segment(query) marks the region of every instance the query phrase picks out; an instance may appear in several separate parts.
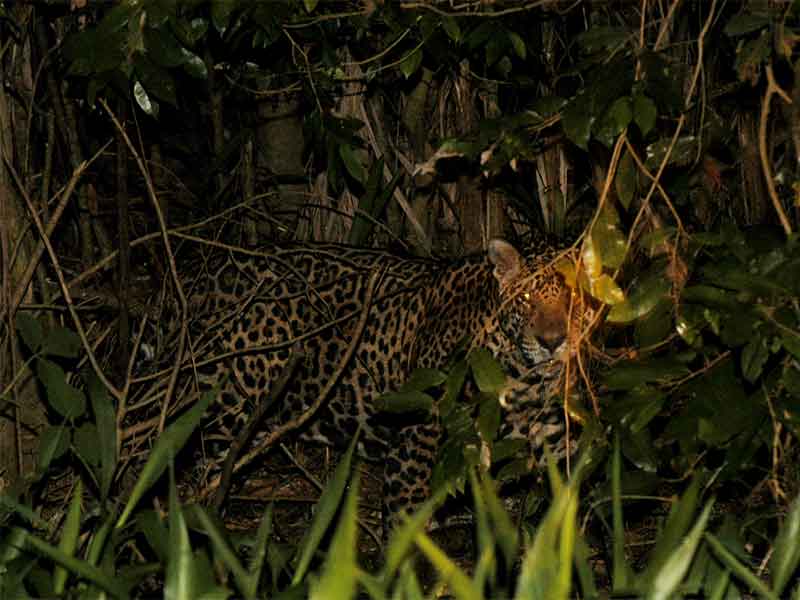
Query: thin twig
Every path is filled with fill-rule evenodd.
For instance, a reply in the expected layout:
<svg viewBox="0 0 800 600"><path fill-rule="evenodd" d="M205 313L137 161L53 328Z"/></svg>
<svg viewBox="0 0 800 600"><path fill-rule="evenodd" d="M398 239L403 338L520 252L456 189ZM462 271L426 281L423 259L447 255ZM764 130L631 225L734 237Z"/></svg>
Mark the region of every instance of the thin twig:
<svg viewBox="0 0 800 600"><path fill-rule="evenodd" d="M788 95L775 81L772 66L767 64L766 68L767 80L767 88L761 109L758 139L759 153L764 177L770 198L786 235L792 234L792 228L776 190L775 184L770 165L766 139L771 100L773 95L777 94L788 104L792 104L792 100Z"/></svg>
<svg viewBox="0 0 800 600"><path fill-rule="evenodd" d="M179 301L181 327L178 346L177 357L170 377L166 396L162 405L159 426L159 432L163 431L165 425L170 399L176 383L186 343L188 332L188 305L177 270L175 258L172 251L166 222L153 185L152 180L139 152L134 147L126 131L104 99L100 99L99 101L118 130L136 161L147 187L148 193L158 220L165 251L169 263L170 271Z"/></svg>

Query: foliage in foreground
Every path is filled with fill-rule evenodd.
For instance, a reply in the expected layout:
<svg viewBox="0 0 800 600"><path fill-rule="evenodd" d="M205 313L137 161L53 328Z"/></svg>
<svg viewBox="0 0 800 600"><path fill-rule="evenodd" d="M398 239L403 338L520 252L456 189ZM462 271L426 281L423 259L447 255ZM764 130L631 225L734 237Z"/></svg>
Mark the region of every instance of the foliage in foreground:
<svg viewBox="0 0 800 600"><path fill-rule="evenodd" d="M32 508L4 499L15 512L17 525L4 527L0 554L3 576L0 582L3 597L67 596L85 598L129 598L162 587L169 598L354 598L359 589L373 599L426 597L413 567L420 554L434 567L437 589L446 589L457 599L510 597L522 599L598 598L598 588L586 538L579 524L581 481L589 466L588 453L565 483L551 459L547 462L553 501L532 537L520 541L518 531L501 502L488 475L472 473L469 479L474 500L477 553L472 574L462 570L427 534L424 527L445 494L433 498L395 530L386 549L385 563L377 573L367 573L360 568L357 555L357 523L358 479L350 476L354 445L350 446L322 494L312 526L298 547L290 549L273 538L273 506L267 508L256 533L238 538L227 532L215 514L202 506L180 504L172 476L167 516L139 506L140 500L168 469L174 456L198 424L210 395L176 421L157 442L128 502L107 510L85 511L83 485L76 483L60 529L42 520ZM712 524L713 498L701 503L701 487L696 479L673 505L644 563L634 567L626 557L620 451L616 442L610 465L611 555L607 562L612 591L635 597L665 598L698 593L710 598L734 597L750 589L763 598L779 598L787 591L800 561L800 501L794 501L770 550L768 579L757 576L727 528ZM336 521L332 537L325 536Z"/></svg>

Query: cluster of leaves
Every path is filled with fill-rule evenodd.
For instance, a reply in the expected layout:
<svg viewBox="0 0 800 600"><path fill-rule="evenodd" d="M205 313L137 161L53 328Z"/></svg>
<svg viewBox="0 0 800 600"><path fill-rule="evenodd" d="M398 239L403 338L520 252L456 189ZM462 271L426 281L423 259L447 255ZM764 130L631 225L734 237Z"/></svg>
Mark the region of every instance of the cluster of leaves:
<svg viewBox="0 0 800 600"><path fill-rule="evenodd" d="M527 459L518 456L526 445L525 440L498 439L501 422L501 410L500 395L506 386L506 377L501 367L488 351L482 348L476 348L444 370L423 368L415 369L407 382L397 391L384 394L379 398L377 408L384 412L430 414L435 404L445 432L445 440L434 468L431 487L436 490L444 488L452 492L463 492L471 470L480 467L482 454L488 452L493 464L503 466L498 476L500 481L511 479L528 470ZM466 395L462 393L465 385L474 385L476 393Z"/></svg>
<svg viewBox="0 0 800 600"><path fill-rule="evenodd" d="M676 303L663 280L667 259L656 260L630 284L636 290L626 302L632 314L641 314L632 335L641 352L636 360L621 362L606 372L603 383L607 391L602 415L617 426L622 435L623 453L640 471L625 480L638 480L640 491L647 493L660 484L656 473L663 471L684 475L698 471L705 479L719 482L747 480L746 472L762 478L764 459L772 455L775 428L780 426L797 437L798 380L800 314L796 305L800 272L800 249L794 236L788 240L770 228L754 228L744 233L731 225L714 234L697 234L690 239L693 276ZM790 468L791 462L773 468ZM790 485L796 475L788 472Z"/></svg>
<svg viewBox="0 0 800 600"><path fill-rule="evenodd" d="M168 517L138 506L143 496L163 476L201 418L212 396L208 394L193 408L173 423L157 441L130 497L121 508L86 512L84 488L78 480L60 530L56 532L31 508L4 496L4 502L17 513L21 524L4 527L0 556L4 575L0 582L4 597L52 596L129 598L162 586L166 596L176 598L354 598L359 589L372 599L425 597L414 567L416 553L424 555L435 571L439 587L446 586L454 598L476 600L495 597L567 599L579 588L582 598L599 598L587 543L578 524L580 485L589 464L581 459L570 481L564 483L551 459L547 469L554 501L532 537L521 541L489 478L471 471L470 484L475 504L477 543L476 567L470 576L445 554L423 529L445 494L436 494L392 533L383 567L375 575L363 571L357 560L358 479L350 476L355 439L328 483L318 503L314 523L297 548L288 548L274 538L272 505L267 508L256 533L233 537L209 509L180 503L171 476ZM726 593L753 589L763 598L781 598L800 562L800 502L794 502L777 536L770 561L770 581L762 581L741 559L744 549L728 537L708 532L713 501L708 501L698 515L699 487L697 479L673 506L643 567L635 570L625 557L621 454L617 444L609 473L610 495L593 509L611 503L611 578L614 593L655 598L702 593L711 598L725 598ZM335 530L326 546L326 533L336 522Z"/></svg>
<svg viewBox="0 0 800 600"><path fill-rule="evenodd" d="M75 332L63 327L54 327L45 334L39 321L24 312L17 315L17 328L30 354L24 367L19 371L20 375L26 372L26 367L32 366L45 392L51 425L40 433L35 480L43 478L51 466L69 452L83 464L103 502L108 498L117 465L117 444L115 407L105 388L94 373L88 372L83 376L70 376L63 366L72 366L80 354L81 344ZM85 393L82 388L88 391L89 403Z"/></svg>

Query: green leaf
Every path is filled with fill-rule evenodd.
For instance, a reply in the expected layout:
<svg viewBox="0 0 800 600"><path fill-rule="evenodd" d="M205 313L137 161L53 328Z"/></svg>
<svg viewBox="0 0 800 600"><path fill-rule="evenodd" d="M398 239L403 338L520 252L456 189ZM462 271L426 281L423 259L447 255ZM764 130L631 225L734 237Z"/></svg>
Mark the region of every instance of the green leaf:
<svg viewBox="0 0 800 600"><path fill-rule="evenodd" d="M585 51L590 53L606 49L615 49L625 43L631 36L631 31L625 27L615 27L594 25L577 36L577 42L582 46Z"/></svg>
<svg viewBox="0 0 800 600"><path fill-rule="evenodd" d="M305 9L308 13L312 13L316 8L318 4L318 0L303 0Z"/></svg>
<svg viewBox="0 0 800 600"><path fill-rule="evenodd" d="M97 437L95 441L100 457L100 493L103 500L107 499L116 471L118 458L116 441L117 437L116 410L106 388L95 374L93 373L86 376L88 393L95 419Z"/></svg>
<svg viewBox="0 0 800 600"><path fill-rule="evenodd" d="M339 147L339 154L349 174L358 182L363 185L366 183L366 173L362 164L357 155L355 148L349 144L341 144Z"/></svg>
<svg viewBox="0 0 800 600"><path fill-rule="evenodd" d="M439 402L440 414L445 417L450 413L463 389L468 369L468 363L464 360L458 360L451 368L448 374L443 395Z"/></svg>
<svg viewBox="0 0 800 600"><path fill-rule="evenodd" d="M383 179L383 173L385 164L382 158L372 163L365 187L365 194L360 198L358 210L355 215L351 227L348 240L351 245L358 246L365 245L374 226L374 221L384 209L384 203L377 207L377 197L379 193L379 187Z"/></svg>
<svg viewBox="0 0 800 600"><path fill-rule="evenodd" d="M415 539L418 533L422 532L433 514L440 506L447 494L447 489L441 487L432 496L416 509L412 515L405 518L399 526L392 530L385 556L385 561L380 578L387 581L396 574L402 563L410 552Z"/></svg>
<svg viewBox="0 0 800 600"><path fill-rule="evenodd" d="M612 510L612 558L613 562L612 575L612 590L618 592L628 589L634 582L632 569L625 559L625 545L624 526L622 502L621 468L621 453L619 435L615 437L611 468Z"/></svg>
<svg viewBox="0 0 800 600"><path fill-rule="evenodd" d="M500 425L501 415L501 406L496 395L492 394L482 394L477 422L477 427L482 439L487 442L494 440Z"/></svg>
<svg viewBox="0 0 800 600"><path fill-rule="evenodd" d="M169 495L169 556L166 564L164 590L164 597L173 600L191 600L199 596L199 581L195 576L199 566L193 559L193 555L183 511L177 499L177 492L172 474L170 478Z"/></svg>
<svg viewBox="0 0 800 600"><path fill-rule="evenodd" d="M161 516L155 510L142 510L136 513L136 524L137 528L142 534L150 547L154 552L161 564L166 563L170 554L170 546L169 533L162 520Z"/></svg>
<svg viewBox="0 0 800 600"><path fill-rule="evenodd" d="M197 17L191 20L181 19L177 19L172 22L172 26L177 38L181 41L184 46L190 47L194 47L199 40L204 37L208 29L209 22L207 18Z"/></svg>
<svg viewBox="0 0 800 600"><path fill-rule="evenodd" d="M763 340L760 336L756 336L749 341L742 351L741 358L741 364L743 375L749 382L753 383L761 374L764 366L769 357L769 350Z"/></svg>
<svg viewBox="0 0 800 600"><path fill-rule="evenodd" d="M592 113L591 108L591 104L586 93L581 93L569 103L562 113L562 123L565 133L570 141L583 150L587 150L592 127L595 117Z"/></svg>
<svg viewBox="0 0 800 600"><path fill-rule="evenodd" d="M39 473L44 473L51 463L65 454L69 448L71 434L70 430L61 425L48 427L40 434L39 441L39 447L37 459Z"/></svg>
<svg viewBox="0 0 800 600"><path fill-rule="evenodd" d="M417 412L430 413L432 409L434 401L432 397L426 393L418 391L400 391L383 394L375 400L375 409L379 412L393 413L394 414L400 413Z"/></svg>
<svg viewBox="0 0 800 600"><path fill-rule="evenodd" d="M671 380L687 376L691 372L685 364L674 358L669 357L662 359L653 359L636 362L619 363L610 370L605 379L605 383L610 390L621 390L632 389L650 382L667 382Z"/></svg>
<svg viewBox="0 0 800 600"><path fill-rule="evenodd" d="M441 22L444 30L450 39L457 43L461 41L462 37L462 33L457 21L455 18L448 16L443 16Z"/></svg>
<svg viewBox="0 0 800 600"><path fill-rule="evenodd" d="M650 277L637 285L633 285L633 290L627 298L622 302L613 306L609 312L607 320L613 323L628 323L647 315L671 289L671 282L664 277Z"/></svg>
<svg viewBox="0 0 800 600"><path fill-rule="evenodd" d="M417 71L421 64L422 60L422 50L418 48L412 52L405 56L398 66L405 79L408 79Z"/></svg>
<svg viewBox="0 0 800 600"><path fill-rule="evenodd" d="M640 131L643 137L646 137L649 132L655 127L657 116L657 108L655 102L643 94L636 94L633 98L633 119Z"/></svg>
<svg viewBox="0 0 800 600"><path fill-rule="evenodd" d="M796 399L800 399L800 371L794 367L787 367L784 372L781 380L782 384L786 390L790 394Z"/></svg>
<svg viewBox="0 0 800 600"><path fill-rule="evenodd" d="M160 477L196 428L217 393L214 389L203 394L196 404L181 416L158 437L147 461L139 477L120 517L116 525L117 529L123 528L133 510L143 496Z"/></svg>
<svg viewBox="0 0 800 600"><path fill-rule="evenodd" d="M18 312L16 316L16 327L26 346L32 353L38 352L43 340L43 333L41 325L39 321L28 314L24 312Z"/></svg>
<svg viewBox="0 0 800 600"><path fill-rule="evenodd" d="M82 483L79 478L75 486L70 506L65 519L58 546L58 549L66 555L71 557L74 556L80 531L80 522L82 495ZM56 565L53 576L53 593L59 596L64 593L68 572L62 565Z"/></svg>
<svg viewBox="0 0 800 600"><path fill-rule="evenodd" d="M518 540L519 536L516 526L511 519L497 493L495 484L487 474L482 472L480 478L482 495L492 526L493 535L500 547L507 568L511 569L515 564L519 548Z"/></svg>
<svg viewBox="0 0 800 600"><path fill-rule="evenodd" d="M26 545L39 554L48 558L84 579L98 586L118 598L128 598L128 589L119 578L114 578L106 574L100 569L91 565L84 561L69 555L57 548L23 531ZM16 527L11 531L18 531Z"/></svg>
<svg viewBox="0 0 800 600"><path fill-rule="evenodd" d="M356 475L353 480L342 511L338 526L334 535L320 578L311 587L310 600L325 600L332 598L345 600L356 596L358 567L356 553L358 515L357 511L358 505L359 480Z"/></svg>
<svg viewBox="0 0 800 600"><path fill-rule="evenodd" d="M754 14L747 12L743 12L731 18L725 26L723 32L730 37L734 37L749 33L769 26L772 21L772 17L767 14Z"/></svg>
<svg viewBox="0 0 800 600"><path fill-rule="evenodd" d="M86 409L86 399L82 391L67 383L65 373L59 365L44 359L38 359L37 364L37 373L45 388L49 405L66 419L72 419L83 415Z"/></svg>
<svg viewBox="0 0 800 600"><path fill-rule="evenodd" d="M627 243L626 237L619 228L619 217L615 209L610 203L606 203L597 217L591 230L591 239L602 265L614 269L620 267L625 260Z"/></svg>
<svg viewBox="0 0 800 600"><path fill-rule="evenodd" d="M613 103L601 118L596 127L593 128L597 139L611 149L614 145L618 136L625 130L632 119L633 115L631 99L626 96L617 99Z"/></svg>
<svg viewBox="0 0 800 600"><path fill-rule="evenodd" d="M322 539L334 517L340 505L350 475L352 458L360 432L359 429L331 478L326 485L316 506L316 514L312 524L299 547L297 565L292 581L292 585L297 585L304 580L312 559L317 550Z"/></svg>
<svg viewBox="0 0 800 600"><path fill-rule="evenodd" d="M672 138L663 138L648 145L646 149L646 159L645 164L651 170L655 170L659 168L667 155L667 152L672 148L667 161L667 166L672 165L677 165L681 166L690 164L694 158L697 148L697 138L692 135L685 135L678 138L672 147Z"/></svg>
<svg viewBox="0 0 800 600"><path fill-rule="evenodd" d="M164 67L171 68L179 66L186 62L186 57L170 28L158 27L147 27L144 31L144 42L146 51L149 57L154 63Z"/></svg>
<svg viewBox="0 0 800 600"><path fill-rule="evenodd" d="M777 596L781 596L787 584L796 571L800 562L800 496L797 496L790 506L785 519L779 531L773 547L773 553L770 563L772 588Z"/></svg>
<svg viewBox="0 0 800 600"><path fill-rule="evenodd" d="M238 2L234 0L212 0L211 9L211 18L213 25L221 35L224 35L229 25L229 21L232 13L238 8Z"/></svg>
<svg viewBox="0 0 800 600"><path fill-rule="evenodd" d="M55 327L46 333L42 347L42 354L49 356L60 356L66 358L77 358L81 348L81 340L75 332L65 327Z"/></svg>
<svg viewBox="0 0 800 600"><path fill-rule="evenodd" d="M662 571L672 557L678 550L680 544L691 524L696 511L701 490L701 478L695 477L679 500L672 505L663 530L661 531L650 557L647 568L641 579L651 582Z"/></svg>
<svg viewBox="0 0 800 600"><path fill-rule="evenodd" d="M638 169L630 153L626 150L619 162L615 179L615 189L620 202L626 211L629 207L637 191L638 185Z"/></svg>
<svg viewBox="0 0 800 600"><path fill-rule="evenodd" d="M447 380L447 375L443 372L437 369L425 368L415 368L407 382L402 385L401 390L405 392L412 391L423 391L438 386Z"/></svg>
<svg viewBox="0 0 800 600"><path fill-rule="evenodd" d="M778 596L771 591L750 569L736 558L713 534L706 532L705 538L714 553L724 565L728 567L733 573L760 596L767 600L778 600Z"/></svg>
<svg viewBox="0 0 800 600"><path fill-rule="evenodd" d="M202 530L210 539L214 548L217 559L224 564L233 575L233 579L238 590L249 600L255 598L252 582L250 575L245 569L232 549L226 532L220 527L215 519L210 518L205 508L198 505L192 505L186 509L187 517L192 517L200 526Z"/></svg>
<svg viewBox="0 0 800 600"><path fill-rule="evenodd" d="M261 580L261 576L264 564L267 564L267 556L272 528L274 503L270 503L267 508L260 522L253 547L252 559L250 565L250 587L246 593L255 596L258 591L258 585Z"/></svg>
<svg viewBox="0 0 800 600"><path fill-rule="evenodd" d="M667 600L672 597L683 580L691 565L696 550L711 513L714 501L710 501L706 506L690 532L650 581L648 598L655 600Z"/></svg>
<svg viewBox="0 0 800 600"><path fill-rule="evenodd" d="M518 57L524 60L526 58L527 52L526 44L520 35L512 31L506 31L507 34Z"/></svg>
<svg viewBox="0 0 800 600"><path fill-rule="evenodd" d="M625 297L624 293L610 275L606 274L602 274L591 281L591 295L605 304L613 306L624 301Z"/></svg>
<svg viewBox="0 0 800 600"><path fill-rule="evenodd" d="M139 80L135 80L133 88L134 98L141 109L147 114L153 117L157 117L159 112L159 106L157 102L151 98Z"/></svg>
<svg viewBox="0 0 800 600"><path fill-rule="evenodd" d="M415 541L421 552L428 560L442 577L446 577L449 589L457 600L481 600L482 596L481 592L462 569L455 564L423 531L416 534Z"/></svg>
<svg viewBox="0 0 800 600"><path fill-rule="evenodd" d="M208 76L208 72L206 64L200 57L182 47L182 52L184 56L184 60L183 67L184 71L192 77L197 79L206 80Z"/></svg>
<svg viewBox="0 0 800 600"><path fill-rule="evenodd" d="M489 351L484 348L478 348L469 353L468 361L471 368L477 385L480 391L487 394L494 394L499 395L505 385L505 375L498 361L493 357Z"/></svg>
<svg viewBox="0 0 800 600"><path fill-rule="evenodd" d="M77 453L85 464L91 467L93 471L97 470L101 462L101 456L99 447L97 443L98 436L96 427L90 423L84 423L74 431L73 440L73 444Z"/></svg>
<svg viewBox="0 0 800 600"><path fill-rule="evenodd" d="M171 74L164 68L142 56L135 63L135 71L138 76L138 80L147 92L168 103L177 108L177 93L175 81Z"/></svg>

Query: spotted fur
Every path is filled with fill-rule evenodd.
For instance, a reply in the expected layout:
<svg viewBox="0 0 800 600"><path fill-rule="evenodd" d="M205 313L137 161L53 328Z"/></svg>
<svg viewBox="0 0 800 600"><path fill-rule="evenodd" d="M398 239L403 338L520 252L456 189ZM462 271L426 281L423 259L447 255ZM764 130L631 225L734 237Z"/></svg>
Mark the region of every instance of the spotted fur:
<svg viewBox="0 0 800 600"><path fill-rule="evenodd" d="M448 264L416 259L403 259L387 253L329 245L277 248L267 253L231 253L213 258L206 266L208 277L199 277L189 296L194 315L193 344L196 356L225 356L224 360L205 360L198 370L205 385L227 380L213 421L207 425L206 440L228 443L237 437L254 406L269 400L273 386L289 362L292 345L299 340L303 356L272 418L274 423L298 416L316 400L341 361L363 310L370 311L353 355L324 404L304 432L306 438L337 446L348 442L361 425L360 452L368 457L385 459L385 509L390 513L416 504L428 496L428 480L440 439L436 420L396 428L376 414L375 399L384 392L398 390L416 367L442 368L465 337L493 352L513 379L503 399L507 417L502 429L505 434L528 439L534 448L563 434L558 404L554 402L565 359L574 353L577 337L589 312L553 266L553 247L540 247L526 259L505 241L492 240L487 254ZM367 282L377 269L381 273L370 304L365 306Z"/></svg>

